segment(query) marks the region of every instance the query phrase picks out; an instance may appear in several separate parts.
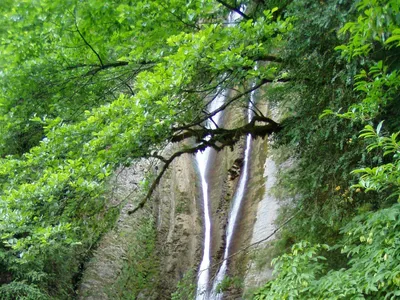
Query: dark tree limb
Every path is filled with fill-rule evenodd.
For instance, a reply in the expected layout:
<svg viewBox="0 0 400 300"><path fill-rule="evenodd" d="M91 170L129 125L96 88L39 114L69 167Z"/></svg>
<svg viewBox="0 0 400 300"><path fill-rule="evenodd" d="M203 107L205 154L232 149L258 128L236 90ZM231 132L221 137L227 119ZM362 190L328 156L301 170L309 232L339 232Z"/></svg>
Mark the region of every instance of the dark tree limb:
<svg viewBox="0 0 400 300"><path fill-rule="evenodd" d="M176 135L172 137L171 142L176 143L192 137L196 138L196 142L204 141L207 137L211 137L209 141L217 143L218 142L226 143L230 140L237 142L237 139L245 135L250 134L254 137L263 137L268 134L279 131L280 129L280 125L271 119L267 117L261 116L254 116L250 122L244 126L233 129L227 129L221 128L211 129L207 128L191 129L184 132ZM256 125L256 122L262 122L267 124L265 125Z"/></svg>
<svg viewBox="0 0 400 300"><path fill-rule="evenodd" d="M76 29L79 35L87 46L88 46L97 57L99 61L101 66L103 67L104 65L102 60L100 56L96 50L90 45L83 35L79 29L76 18L76 11L75 9L75 13L74 20Z"/></svg>
<svg viewBox="0 0 400 300"><path fill-rule="evenodd" d="M156 152L155 153L149 154L148 157L151 157L159 159L161 161L166 164L167 162L168 164L168 160L162 156L160 155Z"/></svg>
<svg viewBox="0 0 400 300"><path fill-rule="evenodd" d="M157 176L151 185L146 195L133 210L128 211L129 216L145 206L147 201L149 200L168 168L174 160L184 154L194 154L200 151L204 151L206 148L211 147L218 151L220 151L228 146L232 147L239 141L241 137L250 134L253 138L265 136L281 130L281 126L270 118L255 115L249 123L241 127L234 129L227 129L221 128L211 129L203 128L195 130L196 129L191 129L184 133L175 136L170 140L173 142L177 142L182 141L188 138L195 137L200 144L194 147L180 150L176 152L170 157L166 159L156 153L149 156L155 157L161 160L164 164ZM268 123L265 125L256 125L256 122L261 122Z"/></svg>
<svg viewBox="0 0 400 300"><path fill-rule="evenodd" d="M233 97L227 101L217 109L189 124L184 125L173 128L173 131L177 132L178 131L187 130L187 129L201 124L218 113L224 110L230 105L242 97L249 94L262 86L267 83L280 82L288 82L290 81L289 77L284 79L273 80L269 79L263 79L248 90L237 95Z"/></svg>
<svg viewBox="0 0 400 300"><path fill-rule="evenodd" d="M86 76L90 75L94 75L101 71L106 69L118 67L125 66L129 64L129 62L123 61L118 61L120 62L111 63L103 65L98 66L95 68L87 72L85 75Z"/></svg>
<svg viewBox="0 0 400 300"><path fill-rule="evenodd" d="M239 10L241 9L237 8L222 0L216 0L216 1L224 6L230 10L231 10L237 13L242 17L247 20L251 19L250 17L245 14L241 11Z"/></svg>
<svg viewBox="0 0 400 300"><path fill-rule="evenodd" d="M71 70L80 68L91 67L98 67L98 65L96 64L75 64L77 65L72 65L68 66L63 69L62 70L62 71L67 70Z"/></svg>
<svg viewBox="0 0 400 300"><path fill-rule="evenodd" d="M260 61L277 62L283 62L283 60L279 57L278 57L271 55L262 55L258 57L254 57L254 61Z"/></svg>
<svg viewBox="0 0 400 300"><path fill-rule="evenodd" d="M162 177L167 170L168 168L175 159L180 156L187 153L189 154L193 154L199 151L203 151L204 149L208 147L202 144L195 147L175 152L169 159L164 159L163 158L164 164L161 170L153 182L148 191L146 195L138 205L132 210L128 211L129 216L130 215L134 213L138 210L142 208L143 208L147 201L152 195L155 189L158 185Z"/></svg>
<svg viewBox="0 0 400 300"><path fill-rule="evenodd" d="M116 61L118 62L107 63L102 65L94 64L78 64L69 66L64 69L65 70L71 70L81 68L85 68L89 67L93 68L83 75L83 76L87 76L94 75L103 70L121 67L129 65L129 64L138 66L138 71L143 70L145 66L150 66L150 67L156 64L156 62L134 62L120 61Z"/></svg>

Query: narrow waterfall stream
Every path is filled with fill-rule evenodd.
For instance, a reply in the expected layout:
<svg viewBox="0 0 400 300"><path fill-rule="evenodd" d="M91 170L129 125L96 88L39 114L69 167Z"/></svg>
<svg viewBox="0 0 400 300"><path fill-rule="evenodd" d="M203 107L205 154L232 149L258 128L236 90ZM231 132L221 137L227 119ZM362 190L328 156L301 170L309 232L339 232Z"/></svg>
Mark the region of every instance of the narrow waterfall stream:
<svg viewBox="0 0 400 300"><path fill-rule="evenodd" d="M229 216L226 232L226 243L224 251L224 255L222 264L213 282L212 293L211 297L209 299L217 300L222 299L222 293L217 293L216 289L218 285L223 280L227 270L227 265L230 252L229 252L238 216L240 211L241 205L245 196L247 181L248 183L249 163L250 156L251 150L251 146L252 142L250 133L246 137L245 148L244 161L243 166L240 177L238 187L233 197L231 210ZM251 99L247 113L248 122L250 122L253 115L252 108L254 101L254 90L251 94Z"/></svg>
<svg viewBox="0 0 400 300"><path fill-rule="evenodd" d="M203 250L204 248L203 257L200 266L198 276L196 300L209 299L208 296L209 269L210 265L211 236L211 218L209 210L209 197L207 175L208 175L207 168L208 163L212 149L208 147L205 151L196 153L196 160L200 174L203 198L204 222L204 243ZM213 111L221 106L224 103L225 97L222 92L210 105L209 110ZM206 127L208 128L215 129L218 124L221 117L221 113L217 113L212 119L207 121Z"/></svg>
<svg viewBox="0 0 400 300"><path fill-rule="evenodd" d="M196 295L196 300L203 300L214 299L213 293L209 293L209 287L210 267L211 259L210 255L211 249L211 214L210 216L209 185L207 180L208 174L207 167L212 149L208 148L203 152L200 152L195 155L201 179L201 183L203 198L204 224L204 236L203 257L199 268ZM210 103L209 110L213 111L223 105L225 98L224 92L223 92ZM206 122L206 127L208 128L215 129L219 124L222 113L220 112ZM231 12L228 17L228 26L234 26L235 21L242 17L236 12ZM242 6L240 10L244 11L246 6ZM248 147L249 142L246 142L246 150ZM245 154L245 156L249 156L249 154ZM243 185L243 192L244 190L244 183ZM247 162L248 159L244 158ZM240 203L238 209L240 208ZM233 227L231 231L233 232Z"/></svg>

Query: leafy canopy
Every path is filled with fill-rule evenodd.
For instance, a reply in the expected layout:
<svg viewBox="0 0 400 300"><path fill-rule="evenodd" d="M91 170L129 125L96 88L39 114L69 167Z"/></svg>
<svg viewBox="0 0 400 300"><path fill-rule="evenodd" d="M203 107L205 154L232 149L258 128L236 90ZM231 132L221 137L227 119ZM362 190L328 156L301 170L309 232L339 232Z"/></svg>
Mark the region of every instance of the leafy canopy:
<svg viewBox="0 0 400 300"><path fill-rule="evenodd" d="M335 48L341 51L343 56L349 60L360 59L367 62L355 77L354 89L359 95L359 101L349 106L346 113L334 113L339 117L366 125L358 137L366 141L366 150L379 158L376 166L364 167L353 170L352 173L359 176L358 182L351 186L354 190L372 193L378 203L388 207L360 213L341 229L340 237L332 247L324 244L318 244L302 241L293 246L290 253L285 254L274 260L276 278L268 283L255 294L253 299L397 299L400 294L400 240L399 236L400 216L400 160L399 131L384 134L384 122L380 120L375 129L375 125L385 114L385 110L390 106L392 101L398 100L399 85L398 68L389 65L390 55L384 60L375 61L372 51L376 49L390 53L393 48L398 48L397 35L399 24L397 19L400 9L398 1L360 1L358 5L359 15L356 22L348 22L340 32L350 31L350 37L347 43ZM337 248L350 260L343 268L336 268L329 262ZM333 114L333 110L325 110L321 116Z"/></svg>
<svg viewBox="0 0 400 300"><path fill-rule="evenodd" d="M206 102L223 90L235 87L247 94L249 82L265 83L279 78L279 66L275 62L254 70L256 63L271 54L272 48L282 43L282 36L291 28L290 19L282 20L275 18L273 10L267 10L250 18L235 21L236 27L224 23L229 10L212 0L194 1L171 0L167 1L45 1L32 1L4 1L0 9L3 17L0 21L0 62L2 79L0 85L0 187L0 255L2 264L0 294L9 295L10 290L23 297L67 297L73 293L74 275L87 252L102 234L113 222L116 212L107 205L107 189L105 183L117 167L134 163L139 159L149 157L164 147L175 134L182 132L179 127L195 128L212 115L206 109Z"/></svg>

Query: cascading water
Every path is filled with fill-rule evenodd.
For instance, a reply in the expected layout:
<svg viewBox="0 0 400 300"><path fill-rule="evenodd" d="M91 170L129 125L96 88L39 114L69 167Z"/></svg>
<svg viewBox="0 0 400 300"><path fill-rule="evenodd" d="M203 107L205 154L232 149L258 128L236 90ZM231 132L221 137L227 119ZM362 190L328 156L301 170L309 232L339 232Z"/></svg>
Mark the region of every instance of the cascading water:
<svg viewBox="0 0 400 300"><path fill-rule="evenodd" d="M234 195L233 200L233 204L229 216L226 233L226 245L224 251L224 255L222 264L213 282L212 295L211 299L217 300L222 299L222 293L217 293L217 288L218 284L222 282L227 270L227 264L230 253L229 252L234 232L235 227L239 213L242 202L244 198L246 189L246 185L248 181L248 167L251 150L251 136L249 133L246 138L244 160L243 168L241 174L238 187ZM251 100L249 104L248 112L248 121L250 122L253 115L252 110L252 106L254 102L254 90L251 94Z"/></svg>
<svg viewBox="0 0 400 300"><path fill-rule="evenodd" d="M209 211L209 199L207 175L207 167L210 156L211 148L206 148L204 152L199 152L195 155L201 179L201 182L203 198L204 220L204 230L205 232L203 257L200 265L198 277L196 300L208 299L208 290L209 274L210 260L211 238L211 219ZM224 103L225 97L222 93L211 102L209 109L213 111L219 108ZM206 126L208 128L215 129L219 122L221 116L220 112L213 116L212 120L208 120Z"/></svg>
<svg viewBox="0 0 400 300"><path fill-rule="evenodd" d="M209 210L209 196L207 176L207 167L210 156L211 149L208 148L204 151L196 154L196 160L200 174L203 198L204 222L204 230L205 234L204 239L204 248L203 257L199 269L197 287L196 300L205 300L212 299L213 295L209 295L208 285L209 283L209 271L211 259L210 260L211 240L211 218ZM225 97L222 92L220 95L210 103L209 110L213 111L220 107L225 102ZM219 112L209 120L207 120L206 127L209 128L214 129L218 126L222 113ZM228 26L233 26L236 20L240 19L240 15L235 12L230 12L228 19ZM244 12L245 6L239 8Z"/></svg>

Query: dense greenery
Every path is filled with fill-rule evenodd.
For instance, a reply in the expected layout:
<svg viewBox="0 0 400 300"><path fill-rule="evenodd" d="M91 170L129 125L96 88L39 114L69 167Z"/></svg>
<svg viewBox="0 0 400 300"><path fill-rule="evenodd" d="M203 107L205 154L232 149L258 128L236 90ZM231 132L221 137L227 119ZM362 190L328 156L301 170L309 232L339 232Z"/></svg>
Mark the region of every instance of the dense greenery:
<svg viewBox="0 0 400 300"><path fill-rule="evenodd" d="M180 141L194 137L182 151L192 153L210 146L217 148L231 145L248 132L255 133L253 126L231 131L208 132L200 125L215 113L207 111L206 102L229 89L234 89L236 94L228 96L224 109L232 105L245 106L251 91L277 81L286 82L274 88L267 88L267 97L289 108L281 125L261 115L257 116L265 125L259 135L280 131L275 144L287 147L289 154L297 159L293 170L282 174L280 184L285 193L297 198L287 210L295 212L300 211L283 235L290 245L297 241L292 253L277 259L278 277L261 290L256 297L290 297L289 292L304 298L336 298L342 292L344 297L391 297L399 290L398 238L399 208L396 202L399 190L399 88L399 4L396 0L331 1L250 1L178 0L156 1L47 0L19 1L4 0L0 6L0 187L0 295L2 299L67 299L74 296L82 262L102 234L112 226L119 209L107 206L107 179L118 166L133 164L141 158L156 157L168 165L171 160L158 154L169 141ZM131 270L125 270L114 291L122 298L126 284L135 295L151 281L152 276L142 278ZM227 23L227 14L245 4L246 9L241 18ZM134 268L141 268L142 261L132 251ZM181 287L173 297L194 293ZM155 273L156 265L145 265L146 272ZM147 245L146 256L152 257L153 245ZM152 236L154 232L147 226L144 233ZM348 262L340 250L351 258ZM321 263L323 255L328 263Z"/></svg>
<svg viewBox="0 0 400 300"><path fill-rule="evenodd" d="M300 195L292 206L292 210L299 211L299 217L283 235L292 235L292 241L300 241L291 247L291 252L274 260L277 278L268 283L254 295L256 299L394 299L400 296L400 238L399 234L400 216L400 207L398 203L400 198L400 146L398 117L400 80L398 68L399 26L400 4L396 1L358 1L356 14L340 30L339 35L348 34L345 43L335 48L346 61L348 68L354 68L350 73L346 72L348 82L343 82L341 87L331 90L338 95L323 106L336 107L315 112L309 117L320 117L311 122L317 126L311 138L298 137L289 124L285 138L295 137L297 144L290 146L301 151L297 157L300 163L290 172L297 175L294 179L283 176L282 182L292 188L292 193ZM352 92L342 92L347 88L354 88L355 93L346 104L341 97ZM321 134L326 145L322 146L322 139L318 140L324 153L315 148L314 141ZM331 84L340 80L343 70L339 69L339 73L331 80ZM333 138L329 126L334 126ZM303 151L297 146L308 147ZM365 126L358 135L361 126ZM300 98L300 106L304 105ZM336 118L328 117L336 114ZM314 162L310 160L312 154Z"/></svg>
<svg viewBox="0 0 400 300"><path fill-rule="evenodd" d="M112 299L137 299L140 294L141 297L152 298L157 297L157 289L160 281L159 279L160 275L158 267L159 261L155 250L156 244L156 228L154 222L151 217L138 218L139 225L135 229L135 239L131 241L125 258L124 257L125 262L121 271L116 281L109 287L108 296Z"/></svg>
<svg viewBox="0 0 400 300"><path fill-rule="evenodd" d="M265 59L274 60L270 55L271 49L281 43L282 36L290 27L290 20L275 21L272 10L261 11L235 26L223 25L230 10L214 1L125 1L107 2L95 0L81 1L39 1L3 1L1 7L1 96L1 122L0 205L1 257L0 292L11 297L52 298L70 298L73 294L81 262L101 235L113 222L116 210L107 207L106 182L113 170L120 166L135 163L136 159L152 156L175 136L184 133L186 129L196 128L213 113L205 109L205 100L222 92L224 88L237 87L241 93L231 100L231 104L239 102L248 94L249 80L259 82L259 86L275 79L279 74L276 63L254 70L257 61ZM199 145L190 152L202 149L213 143L199 136Z"/></svg>

